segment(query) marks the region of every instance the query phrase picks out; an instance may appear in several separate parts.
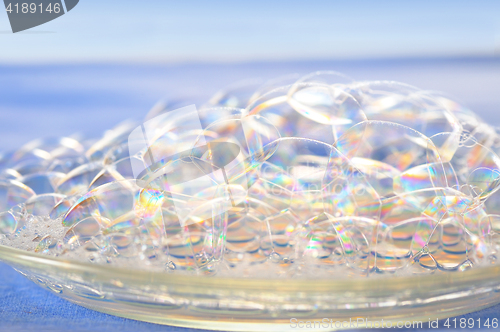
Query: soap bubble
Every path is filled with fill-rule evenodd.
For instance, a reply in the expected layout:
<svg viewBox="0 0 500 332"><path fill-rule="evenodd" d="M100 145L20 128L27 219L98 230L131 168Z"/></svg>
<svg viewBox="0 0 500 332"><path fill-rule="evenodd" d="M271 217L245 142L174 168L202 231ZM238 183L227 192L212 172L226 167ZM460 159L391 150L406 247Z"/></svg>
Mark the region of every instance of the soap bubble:
<svg viewBox="0 0 500 332"><path fill-rule="evenodd" d="M19 179L19 181L31 188L38 195L51 193L55 193L58 184L65 176L65 174L57 172L46 172L44 173L38 173L27 175Z"/></svg>
<svg viewBox="0 0 500 332"><path fill-rule="evenodd" d="M0 243L39 253L89 262L161 271L165 273L257 277L327 277L331 278L379 275L458 273L496 262L493 258L500 246L500 132L452 97L393 81L356 81L335 71L319 71L306 75L292 74L267 81L247 80L220 90L198 109L184 98L159 101L146 115L142 124L130 121L124 122L95 139L68 137L35 140L14 151L2 154L0 158Z"/></svg>
<svg viewBox="0 0 500 332"><path fill-rule="evenodd" d="M23 203L31 197L35 195L35 192L30 188L22 183L18 181L12 180L5 180L0 182L0 211L2 212L6 211L15 206L21 203Z"/></svg>
<svg viewBox="0 0 500 332"><path fill-rule="evenodd" d="M7 211L5 212L0 213L0 234L7 235L5 234L10 234L14 233L17 227L17 221L13 214L11 212Z"/></svg>
<svg viewBox="0 0 500 332"><path fill-rule="evenodd" d="M26 209L28 213L37 216L48 216L53 210L66 196L59 194L48 193L34 196L27 200L25 204Z"/></svg>

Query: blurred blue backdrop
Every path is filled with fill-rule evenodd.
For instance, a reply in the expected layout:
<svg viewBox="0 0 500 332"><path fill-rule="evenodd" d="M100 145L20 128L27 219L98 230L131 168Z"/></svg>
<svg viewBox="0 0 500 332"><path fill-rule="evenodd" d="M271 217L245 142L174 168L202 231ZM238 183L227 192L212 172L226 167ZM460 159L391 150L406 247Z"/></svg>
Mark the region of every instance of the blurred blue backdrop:
<svg viewBox="0 0 500 332"><path fill-rule="evenodd" d="M0 39L5 47L1 47L0 62L49 62L56 63L81 61L90 62L152 62L181 62L198 61L207 62L289 60L415 57L492 56L500 51L500 0L391 1L383 0L372 1L284 0L223 1L113 0L81 0L75 9L58 19L30 30L12 35L5 11L0 13Z"/></svg>
<svg viewBox="0 0 500 332"><path fill-rule="evenodd" d="M500 124L500 58L460 58L456 59L405 59L334 61L284 61L223 64L90 64L40 65L0 65L0 150L10 150L38 137L69 135L77 132L98 138L103 132L127 118L141 120L152 106L161 98L185 99L187 104L195 103L198 107L219 89L236 81L253 77L272 78L291 73L305 74L317 70L337 70L358 80L374 80L381 79L401 81L425 89L444 91L454 96L493 124Z"/></svg>
<svg viewBox="0 0 500 332"><path fill-rule="evenodd" d="M417 2L377 1L338 2L334 1L269 1L255 0L251 2L132 0L82 0L72 11L52 22L12 35L6 13L0 10L0 150L11 150L34 138L55 135L69 135L79 131L94 137L126 118L141 118L158 99L185 97L198 104L227 84L246 78L260 77L265 79L296 72L304 74L317 70L337 70L357 79L399 80L426 89L442 90L456 96L472 109L494 123L500 123L500 118L497 114L500 103L500 1L421 1Z"/></svg>

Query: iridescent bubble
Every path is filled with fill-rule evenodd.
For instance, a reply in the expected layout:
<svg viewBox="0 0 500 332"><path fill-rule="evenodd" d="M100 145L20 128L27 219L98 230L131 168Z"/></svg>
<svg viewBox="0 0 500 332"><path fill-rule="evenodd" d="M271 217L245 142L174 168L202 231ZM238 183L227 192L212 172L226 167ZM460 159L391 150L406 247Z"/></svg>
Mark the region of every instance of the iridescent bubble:
<svg viewBox="0 0 500 332"><path fill-rule="evenodd" d="M43 194L34 196L27 200L25 204L27 212L33 215L38 216L48 216L53 210L65 197L65 195L57 194L52 194Z"/></svg>
<svg viewBox="0 0 500 332"><path fill-rule="evenodd" d="M66 214L62 222L65 227L72 227L73 233L68 232L67 242L76 241L81 242L81 237L85 238L84 242L89 241L91 236L95 236L101 231L103 235L119 233L131 235L145 232L160 239L164 234L161 209L164 194L138 187L134 180L125 180L106 184L96 188L80 198ZM75 235L77 240L71 240ZM85 220L85 224L80 223Z"/></svg>
<svg viewBox="0 0 500 332"><path fill-rule="evenodd" d="M331 150L331 146L321 142L307 139L286 138L282 138L276 142L276 149L271 157L267 160L268 164L276 166L284 172L290 175L294 180L295 184L294 188L288 188L295 192L318 190L322 190L322 183L326 170Z"/></svg>
<svg viewBox="0 0 500 332"><path fill-rule="evenodd" d="M399 170L388 164L380 161L356 157L351 159L351 164L362 173L357 176L360 177L364 177L369 184L373 187L373 190L377 192L379 196L390 196L394 191L394 181L400 174Z"/></svg>
<svg viewBox="0 0 500 332"><path fill-rule="evenodd" d="M20 173L13 169L7 168L8 169L3 169L0 173L0 179L3 180L17 180L21 178L22 176Z"/></svg>
<svg viewBox="0 0 500 332"><path fill-rule="evenodd" d="M58 242L50 235L45 235L40 241L34 251L38 253L48 253L50 249L53 249L53 246Z"/></svg>
<svg viewBox="0 0 500 332"><path fill-rule="evenodd" d="M25 159L28 155L32 154L40 156L44 154L44 159L53 159L57 158L60 159L68 157L74 157L79 156L84 152L84 148L76 139L68 137L51 137L53 138L36 139L26 144L18 150L12 158L16 162L20 160Z"/></svg>
<svg viewBox="0 0 500 332"><path fill-rule="evenodd" d="M358 102L350 95L338 88L325 85L299 84L292 86L288 94L288 103L298 112L305 117L321 124L332 125L335 138L341 135L347 129L353 125L367 119Z"/></svg>
<svg viewBox="0 0 500 332"><path fill-rule="evenodd" d="M441 190L431 189L426 188L426 189L408 192L400 193L394 196L381 199L381 221L388 226L394 225L404 221L424 217L430 217L439 221L446 212L446 206L440 196L444 195ZM458 194L463 196L463 193L457 192Z"/></svg>
<svg viewBox="0 0 500 332"><path fill-rule="evenodd" d="M23 203L31 197L35 195L35 193L32 189L20 182L13 180L4 180L0 182L0 211L6 211L15 206L21 203Z"/></svg>
<svg viewBox="0 0 500 332"><path fill-rule="evenodd" d="M113 256L117 255L125 257L136 257L140 251L140 245L134 241L134 237L132 236L120 233L110 234L106 236L105 244L103 249L107 249ZM90 245L89 248L93 248ZM99 246L100 250L102 246Z"/></svg>
<svg viewBox="0 0 500 332"><path fill-rule="evenodd" d="M63 239L64 243L68 244L74 247L81 246L90 241L93 237L98 235L101 230L101 224L93 217L92 216L85 218L81 219L68 230Z"/></svg>
<svg viewBox="0 0 500 332"><path fill-rule="evenodd" d="M217 138L217 132L214 137L210 130L207 130L210 126L215 123L224 119L240 119L244 114L245 110L244 108L226 107L211 107L207 108L201 108L198 112L200 118L200 122L202 126L205 130L204 135L210 137Z"/></svg>
<svg viewBox="0 0 500 332"><path fill-rule="evenodd" d="M500 132L451 97L391 81L356 82L336 72L321 71L302 76L293 74L265 82L249 81L222 89L198 110L182 98L158 102L146 116L143 124L124 123L107 132L99 139L77 137L35 140L15 151L0 156L0 242L40 253L88 262L162 271L166 273L255 277L307 277L344 278L390 275L459 273L497 262L495 255L500 245Z"/></svg>
<svg viewBox="0 0 500 332"><path fill-rule="evenodd" d="M464 132L472 136L474 136L478 143L488 147L494 142L496 136L492 127L487 124L476 114L470 110L461 103L457 102L454 97L450 97L441 93L433 92L426 92L426 94L430 95L443 105L455 118L457 118L462 127Z"/></svg>
<svg viewBox="0 0 500 332"><path fill-rule="evenodd" d="M303 258L301 259L313 260L319 264L329 266L342 266L345 262L343 251L342 243L332 224L331 220L327 214L321 214L308 220L299 231L297 243L297 259Z"/></svg>
<svg viewBox="0 0 500 332"><path fill-rule="evenodd" d="M47 168L48 173L49 172L55 172L62 173L66 174L78 167L88 162L85 158L81 157L75 157L73 158L65 158L57 159L53 160Z"/></svg>
<svg viewBox="0 0 500 332"><path fill-rule="evenodd" d="M129 224L138 223L139 220L133 216L128 217L130 212L134 211L135 194L141 189L136 185L135 180L124 180L126 181L115 182L103 185L89 192L80 198L64 217L63 225L69 227L88 217L92 216L105 228L109 226L114 225L116 220Z"/></svg>
<svg viewBox="0 0 500 332"><path fill-rule="evenodd" d="M18 163L12 166L12 169L23 176L36 173L43 173L47 171L51 161L46 159L40 159L38 160L29 160Z"/></svg>
<svg viewBox="0 0 500 332"><path fill-rule="evenodd" d="M108 165L112 164L117 161L125 158L130 157L128 145L127 143L123 143L118 145L117 145L108 150L103 159L103 163L104 165Z"/></svg>
<svg viewBox="0 0 500 332"><path fill-rule="evenodd" d="M271 144L280 138L279 130L267 119L261 116L257 115L255 116L249 116L243 117L241 121L244 134L247 145L247 152L250 157L257 155L262 155L261 151L263 150L265 146Z"/></svg>
<svg viewBox="0 0 500 332"><path fill-rule="evenodd" d="M280 261L292 259L294 254L294 247L293 238L296 231L301 225L300 220L296 214L290 209L281 210L278 214L268 217L264 222L265 228L262 228L260 248L266 256L270 256L274 254L278 255Z"/></svg>
<svg viewBox="0 0 500 332"><path fill-rule="evenodd" d="M379 226L379 222L372 219L360 217L352 217L334 218L330 216L334 229L339 237L345 258L348 266L368 274L374 269L375 261L370 249L373 245L372 242Z"/></svg>
<svg viewBox="0 0 500 332"><path fill-rule="evenodd" d="M92 161L101 160L110 149L118 144L126 142L130 133L135 126L135 122L127 121L120 124L113 129L106 132L103 138L93 144L85 153L86 158Z"/></svg>
<svg viewBox="0 0 500 332"><path fill-rule="evenodd" d="M18 222L17 221L13 214L9 211L5 212L0 213L0 234L5 235L14 233L16 230Z"/></svg>
<svg viewBox="0 0 500 332"><path fill-rule="evenodd" d="M266 258L263 254L259 252L260 244L260 235L262 234L263 222L266 212L273 213L279 212L269 205L263 203L259 200L252 198L248 205L240 204L239 208L229 210L227 222L227 226L225 246L227 253L225 256L230 262L235 263L240 262L247 258L249 262L262 261Z"/></svg>
<svg viewBox="0 0 500 332"><path fill-rule="evenodd" d="M53 208L50 212L49 214L50 218L54 220L60 217L65 215L73 205L77 202L78 198L77 196L64 196L57 204L53 206ZM58 194L53 194L56 195Z"/></svg>
<svg viewBox="0 0 500 332"><path fill-rule="evenodd" d="M31 148L23 149L25 148L21 148L14 152L11 156L9 161L9 165L15 165L19 168L19 165L41 164L46 162L51 159L50 153L44 150Z"/></svg>
<svg viewBox="0 0 500 332"><path fill-rule="evenodd" d="M342 90L331 86L312 83L300 83L276 89L262 96L247 107L248 115L260 115L266 118L275 126L280 129L280 137L297 137L314 139L332 144L336 137L341 135L347 128L358 122L366 119L359 105L354 98Z"/></svg>
<svg viewBox="0 0 500 332"><path fill-rule="evenodd" d="M69 196L87 192L90 185L97 175L104 168L100 162L92 162L94 163L85 164L76 168L68 173L58 181L56 191L59 193L64 194Z"/></svg>
<svg viewBox="0 0 500 332"><path fill-rule="evenodd" d="M472 171L469 175L467 183L476 197L481 200L483 200L487 198L500 188L500 169L492 170L488 168L480 167Z"/></svg>
<svg viewBox="0 0 500 332"><path fill-rule="evenodd" d="M380 121L366 121L355 125L349 129L346 133L335 142L334 146L345 156L350 159L355 158L360 158L371 159L385 163L400 171L404 171L412 167L427 163L427 157L428 149L432 149L437 150L432 143L429 138L411 128L390 122Z"/></svg>
<svg viewBox="0 0 500 332"><path fill-rule="evenodd" d="M476 141L474 137L468 135L461 143L453 158L450 162L456 170L456 173L460 183L468 185L470 190L476 193L473 195L476 196L478 191L474 190L475 183L468 183L470 179L472 182L477 181L473 178L484 176L490 171L490 175L494 176L495 172L500 172L500 157L495 153L486 147ZM496 187L496 183L490 183L493 187L488 190L488 192L494 191Z"/></svg>
<svg viewBox="0 0 500 332"><path fill-rule="evenodd" d="M384 188L389 187L392 193L392 183L380 182L378 175L384 173L371 173L365 162L357 164L363 166L364 172L355 167L351 162L336 149L332 147L322 184L326 194L323 200L324 205L327 212L336 217L355 216L362 216L372 218L377 220L380 218L381 208L380 194L384 193L376 190L381 184Z"/></svg>
<svg viewBox="0 0 500 332"><path fill-rule="evenodd" d="M411 97L420 91L418 88L402 83L391 81L368 81L366 82L357 82L350 85L349 93L355 97L360 104L369 120L389 121L414 128L413 125L421 126L424 120L417 117L422 110L426 111L420 101Z"/></svg>
<svg viewBox="0 0 500 332"><path fill-rule="evenodd" d="M137 157L127 157L117 161L109 165L106 165L95 177L89 184L89 190L94 189L104 184L112 182L125 180L130 179L135 179L133 169L135 166L136 168L145 167L144 159Z"/></svg>
<svg viewBox="0 0 500 332"><path fill-rule="evenodd" d="M289 74L281 76L265 81L260 87L256 89L249 101L248 105L251 104L262 96L276 89L284 86L288 86L296 83L301 77L301 75L297 73L292 73L294 74Z"/></svg>
<svg viewBox="0 0 500 332"><path fill-rule="evenodd" d="M434 187L438 188L447 187L458 189L459 184L455 174L449 163L444 164L426 164L417 166L407 170L404 172L394 177L394 191L398 193L415 191ZM436 170L442 170L442 173L437 172Z"/></svg>
<svg viewBox="0 0 500 332"><path fill-rule="evenodd" d="M37 173L28 175L21 178L18 180L32 189L38 195L51 193L55 193L59 182L65 177L65 174L56 172L49 172L45 173Z"/></svg>

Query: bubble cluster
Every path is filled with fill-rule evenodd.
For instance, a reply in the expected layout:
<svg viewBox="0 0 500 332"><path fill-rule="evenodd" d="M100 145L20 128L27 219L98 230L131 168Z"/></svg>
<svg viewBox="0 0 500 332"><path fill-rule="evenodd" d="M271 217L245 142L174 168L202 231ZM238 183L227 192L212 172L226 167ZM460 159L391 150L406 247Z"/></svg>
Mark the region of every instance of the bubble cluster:
<svg viewBox="0 0 500 332"><path fill-rule="evenodd" d="M125 122L110 130L97 140L72 137L36 140L0 157L0 244L44 254L95 263L158 270L168 273L190 273L208 275L262 277L340 277L459 272L495 263L500 243L500 133L462 105L446 95L391 81L356 81L335 72L314 72L304 77L286 76L260 85L251 80L220 91L196 112L174 111L174 106L159 103L146 115L143 123Z"/></svg>

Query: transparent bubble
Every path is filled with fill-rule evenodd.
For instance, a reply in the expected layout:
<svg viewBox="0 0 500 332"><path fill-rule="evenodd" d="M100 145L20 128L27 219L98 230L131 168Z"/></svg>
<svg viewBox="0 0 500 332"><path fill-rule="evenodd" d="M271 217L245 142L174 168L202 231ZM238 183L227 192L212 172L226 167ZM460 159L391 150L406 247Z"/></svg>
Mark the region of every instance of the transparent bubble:
<svg viewBox="0 0 500 332"><path fill-rule="evenodd" d="M288 102L294 109L305 117L322 124L328 124L341 127L351 126L356 123L365 121L366 117L355 99L351 96L340 89L324 85L307 85L298 84L292 86L288 94Z"/></svg>
<svg viewBox="0 0 500 332"><path fill-rule="evenodd" d="M35 140L14 151L0 155L0 243L39 253L88 262L159 271L166 273L274 278L310 277L343 278L416 274L460 273L496 263L500 239L500 132L453 98L438 92L422 90L402 83L387 81L358 82L334 71L320 71L305 75L292 74L268 81L251 80L223 88L198 110L185 97L160 101L146 114L144 123L124 122L98 138L71 137Z"/></svg>
<svg viewBox="0 0 500 332"><path fill-rule="evenodd" d="M43 194L32 197L26 201L25 205L28 213L37 216L48 216L53 210L65 197L65 195L57 194L52 194Z"/></svg>
<svg viewBox="0 0 500 332"><path fill-rule="evenodd" d="M3 169L0 173L0 179L3 180L16 180L21 178L22 176L20 173L13 169L7 168L8 169Z"/></svg>
<svg viewBox="0 0 500 332"><path fill-rule="evenodd" d="M49 172L45 173L38 173L27 175L18 180L23 183L27 186L31 188L37 195L46 194L55 192L59 182L65 177L65 174L56 172Z"/></svg>
<svg viewBox="0 0 500 332"><path fill-rule="evenodd" d="M12 169L23 176L32 174L37 173L43 173L47 171L50 165L51 161L46 159L39 159L37 160L29 160L23 161L12 166Z"/></svg>
<svg viewBox="0 0 500 332"><path fill-rule="evenodd" d="M73 205L77 202L78 198L77 196L68 196L60 195L64 197L56 204L53 207L49 214L50 218L53 219L53 220L65 215ZM54 194L55 197L56 196L58 194Z"/></svg>
<svg viewBox="0 0 500 332"><path fill-rule="evenodd" d="M20 182L13 180L5 180L0 182L0 211L6 211L15 206L21 203L23 203L31 197L35 195L35 193L32 189Z"/></svg>
<svg viewBox="0 0 500 332"><path fill-rule="evenodd" d="M66 158L56 159L54 160L48 165L47 170L49 172L55 172L67 174L68 173L74 169L88 162L84 157L73 157L71 158Z"/></svg>
<svg viewBox="0 0 500 332"><path fill-rule="evenodd" d="M297 73L292 73L294 74L289 74L281 76L265 81L261 86L256 89L251 97L247 106L251 104L262 96L276 89L284 86L288 86L296 83L303 76Z"/></svg>
<svg viewBox="0 0 500 332"><path fill-rule="evenodd" d="M19 160L25 157L25 155L32 153L37 155L48 154L48 159L60 158L78 156L84 152L84 148L75 138L65 137L60 138L56 137L51 137L53 138L37 139L30 142L19 149L13 157L14 160Z"/></svg>
<svg viewBox="0 0 500 332"><path fill-rule="evenodd" d="M9 211L5 212L0 213L0 234L6 235L7 234L11 234L15 232L17 227L18 222L17 221L13 214Z"/></svg>
<svg viewBox="0 0 500 332"><path fill-rule="evenodd" d="M120 144L126 142L130 133L135 126L135 122L127 121L120 124L114 128L106 132L103 138L94 143L85 153L86 158L92 161L101 160L109 150L115 146Z"/></svg>
<svg viewBox="0 0 500 332"><path fill-rule="evenodd" d="M69 196L87 192L91 183L103 168L102 164L99 162L95 162L91 163L85 164L74 169L67 174L58 181L56 191L59 193L64 194Z"/></svg>
<svg viewBox="0 0 500 332"><path fill-rule="evenodd" d="M145 167L145 163L143 159L139 157L127 157L120 160L116 161L111 164L105 166L100 172L96 174L95 178L90 182L89 186L89 190L94 189L104 184L119 181L130 179L135 179L133 171L134 167Z"/></svg>
<svg viewBox="0 0 500 332"><path fill-rule="evenodd" d="M279 88L269 92L252 102L247 108L248 115L260 115L268 119L279 131L281 137L297 137L314 139L330 144L347 129L354 124L366 119L357 101L341 89L335 87L314 83L299 83Z"/></svg>
<svg viewBox="0 0 500 332"><path fill-rule="evenodd" d="M404 171L412 167L427 163L427 158L428 150L432 149L435 154L437 150L429 138L411 128L390 122L382 121L365 121L352 127L341 137L334 144L338 151L349 159L358 158L370 159L385 163L400 171Z"/></svg>

